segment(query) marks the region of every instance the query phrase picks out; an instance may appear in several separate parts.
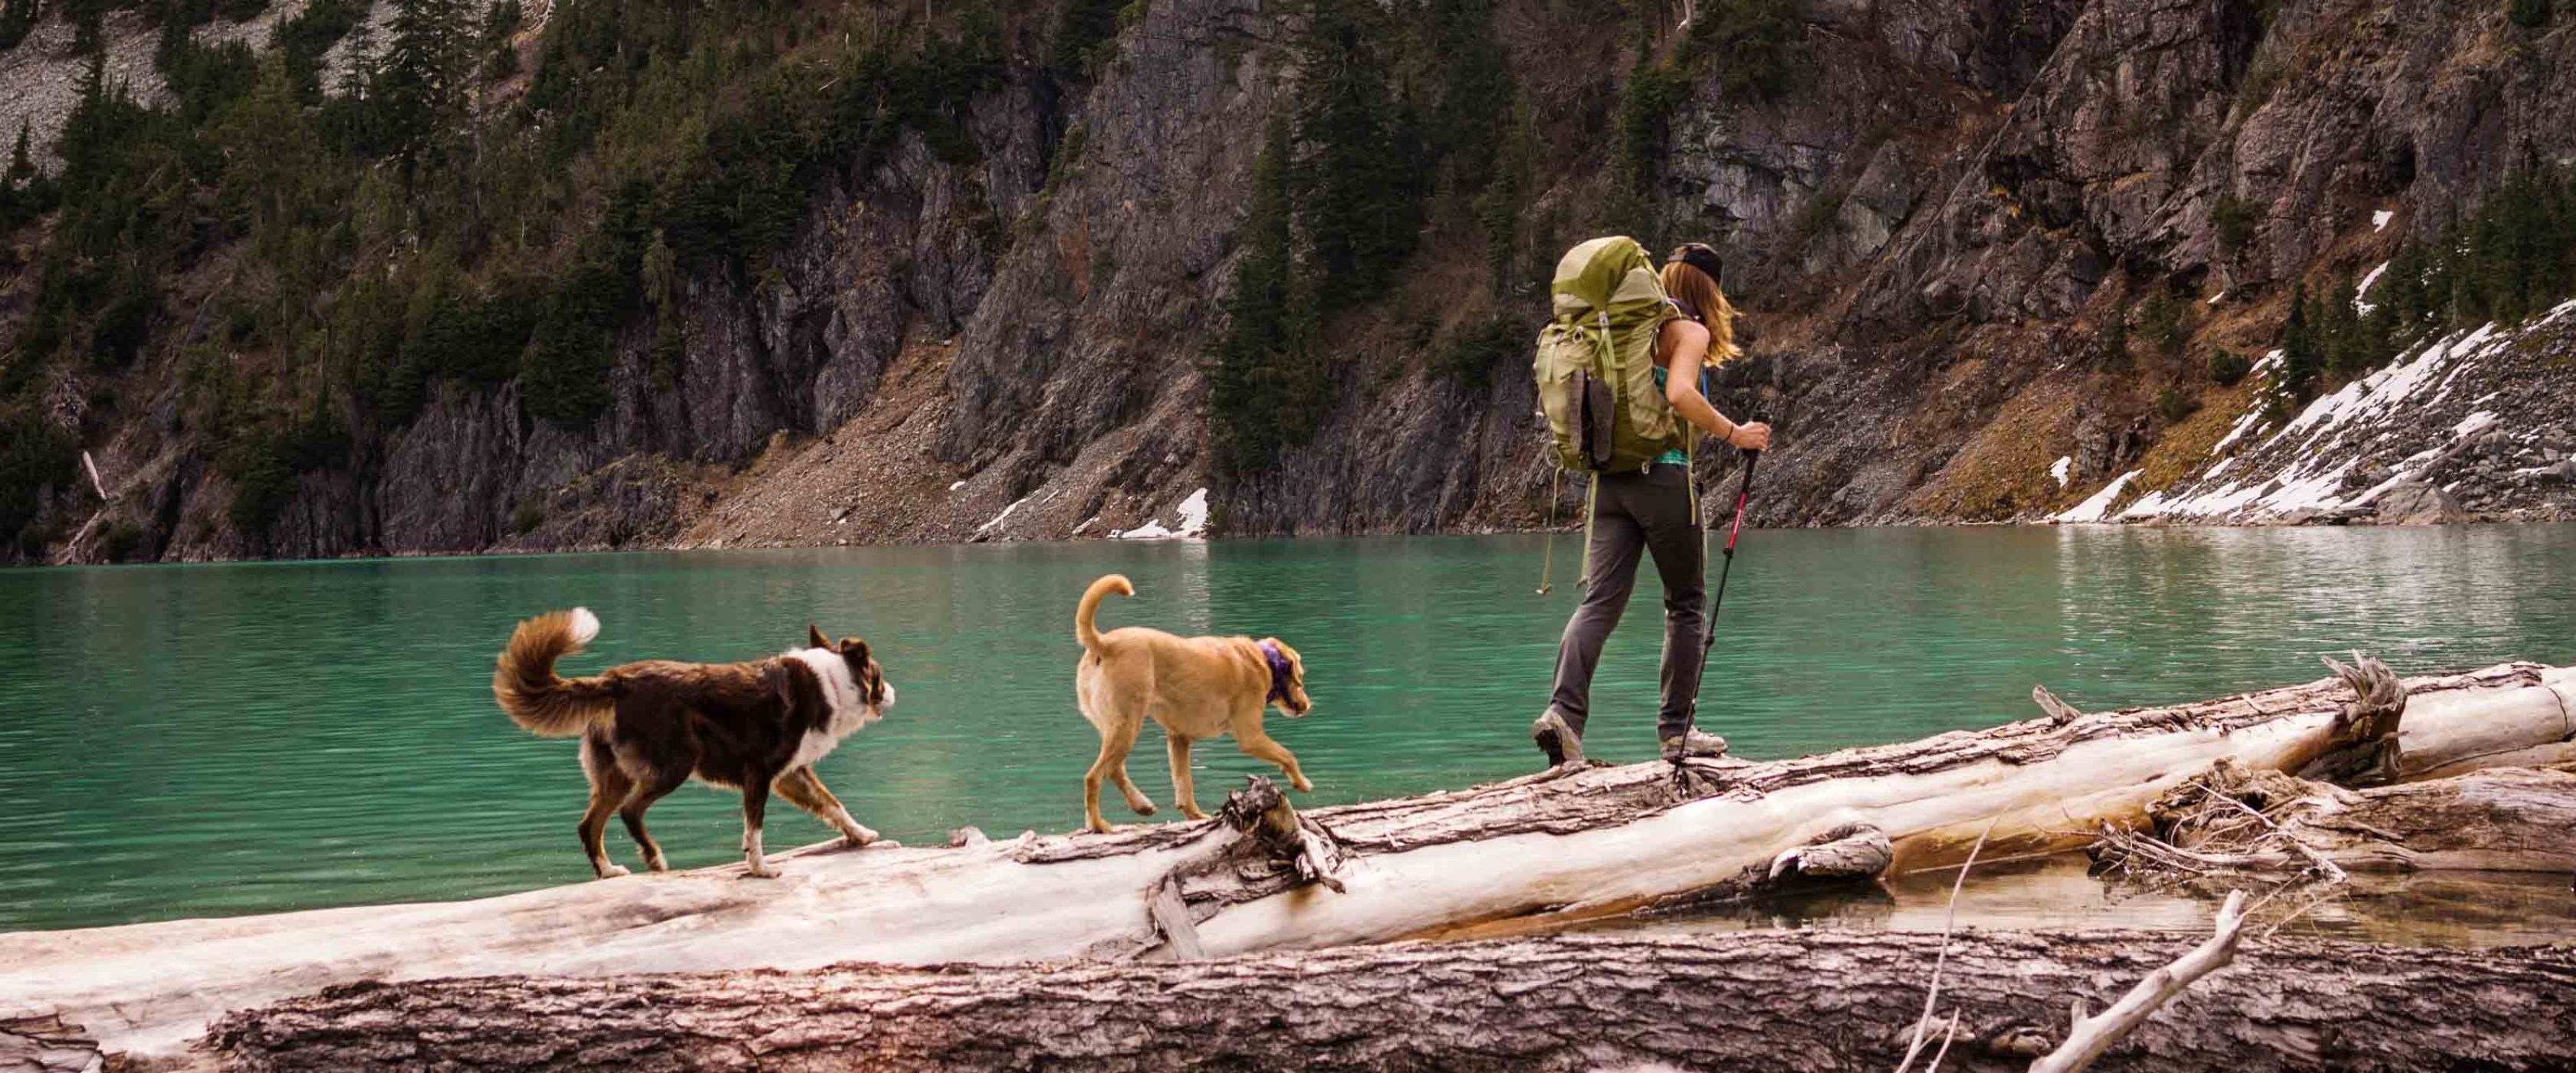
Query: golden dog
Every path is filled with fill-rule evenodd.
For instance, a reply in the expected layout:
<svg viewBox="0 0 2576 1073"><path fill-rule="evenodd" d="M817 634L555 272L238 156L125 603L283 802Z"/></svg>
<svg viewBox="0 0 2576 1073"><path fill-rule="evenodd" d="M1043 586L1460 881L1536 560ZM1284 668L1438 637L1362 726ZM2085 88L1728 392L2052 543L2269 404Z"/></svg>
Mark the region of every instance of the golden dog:
<svg viewBox="0 0 2576 1073"><path fill-rule="evenodd" d="M1098 605L1109 594L1133 595L1135 590L1124 575L1108 575L1091 584L1078 604L1075 633L1085 652L1077 664L1076 689L1079 709L1101 734L1101 752L1084 777L1086 824L1090 832L1110 831L1098 808L1103 779L1114 780L1137 815L1153 815L1155 806L1135 787L1124 765L1148 715L1166 731L1177 807L1191 820L1207 818L1195 802L1189 760L1192 742L1231 733L1244 754L1278 765L1298 792L1313 789L1292 753L1263 732L1264 710L1273 701L1291 718L1307 715L1312 703L1302 686L1303 664L1298 652L1274 638L1184 637L1145 627L1125 627L1103 634L1093 626Z"/></svg>

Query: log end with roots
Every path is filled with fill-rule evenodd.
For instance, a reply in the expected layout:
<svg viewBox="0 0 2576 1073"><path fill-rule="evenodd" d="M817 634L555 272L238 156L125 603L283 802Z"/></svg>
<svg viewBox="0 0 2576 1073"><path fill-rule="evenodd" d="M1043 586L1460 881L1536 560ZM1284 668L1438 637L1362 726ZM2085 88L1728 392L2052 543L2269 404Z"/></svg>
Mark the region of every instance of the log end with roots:
<svg viewBox="0 0 2576 1073"><path fill-rule="evenodd" d="M2329 657L2322 659L2326 666L2354 692L2355 699L2344 704L2313 745L2313 755L2297 768L2298 777L2353 787L2387 785L2399 780L2402 756L2399 741L2399 727L2406 706L2407 686L2382 661L2354 652L2355 663L2347 666Z"/></svg>
<svg viewBox="0 0 2576 1073"><path fill-rule="evenodd" d="M1297 812L1277 786L1264 776L1247 776L1247 786L1229 794L1214 821L1238 836L1173 868L1150 886L1145 895L1147 916L1164 946L1126 951L1129 956L1161 955L1180 960L1202 960L1209 955L1196 926L1226 906L1270 895L1291 886L1317 884L1340 894L1347 889L1337 876L1344 856L1328 830ZM1098 954L1113 955L1119 951L1099 950Z"/></svg>

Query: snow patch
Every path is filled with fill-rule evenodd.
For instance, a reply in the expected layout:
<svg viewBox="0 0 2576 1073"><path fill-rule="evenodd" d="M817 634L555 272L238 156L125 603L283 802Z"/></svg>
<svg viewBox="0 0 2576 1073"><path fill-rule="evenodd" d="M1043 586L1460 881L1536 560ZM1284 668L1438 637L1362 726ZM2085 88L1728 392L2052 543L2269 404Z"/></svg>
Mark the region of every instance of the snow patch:
<svg viewBox="0 0 2576 1073"><path fill-rule="evenodd" d="M2141 474L2144 470L2132 470L2118 477L2092 496L2076 506L2053 517L2054 521L2072 523L2095 523L2103 521L2111 505L2133 480Z"/></svg>
<svg viewBox="0 0 2576 1073"><path fill-rule="evenodd" d="M974 534L978 537L987 536L1004 524L1011 515L1031 497L1025 496L1005 507L1001 512L978 528Z"/></svg>
<svg viewBox="0 0 2576 1073"><path fill-rule="evenodd" d="M1112 538L1130 540L1166 539L1193 540L1203 539L1210 514L1207 489L1203 487L1195 491L1176 507L1176 527L1165 527L1158 518L1135 529L1112 532Z"/></svg>
<svg viewBox="0 0 2576 1073"><path fill-rule="evenodd" d="M2373 213L2372 220L2374 234L2383 231L2393 219L2395 213L2390 210L2380 210Z"/></svg>
<svg viewBox="0 0 2576 1073"><path fill-rule="evenodd" d="M2062 456L2051 465L2048 471L2061 491L2066 487L2070 478L2071 456Z"/></svg>
<svg viewBox="0 0 2576 1073"><path fill-rule="evenodd" d="M963 487L968 481L961 479L954 482L948 486L948 490L952 492L956 491Z"/></svg>
<svg viewBox="0 0 2576 1073"><path fill-rule="evenodd" d="M2375 308L2374 304L2363 300L2371 288L2381 277L2389 266L2389 262L2383 262L2364 276L2356 286L2353 299L2356 311L2367 316Z"/></svg>
<svg viewBox="0 0 2576 1073"><path fill-rule="evenodd" d="M2262 413L2261 409L2257 408L2241 416L2228 434L2214 445L2211 452L2213 456L2222 454L2240 438L2252 430Z"/></svg>
<svg viewBox="0 0 2576 1073"><path fill-rule="evenodd" d="M2472 413L2454 426L2452 438L2456 439L2479 433L2496 423L2497 416L2494 412L2481 410Z"/></svg>

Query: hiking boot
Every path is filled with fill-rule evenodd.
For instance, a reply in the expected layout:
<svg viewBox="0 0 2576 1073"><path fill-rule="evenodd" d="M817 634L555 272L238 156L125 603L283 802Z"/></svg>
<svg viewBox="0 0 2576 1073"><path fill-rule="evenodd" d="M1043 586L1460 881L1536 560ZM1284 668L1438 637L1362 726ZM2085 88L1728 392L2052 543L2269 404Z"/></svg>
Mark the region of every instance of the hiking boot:
<svg viewBox="0 0 2576 1073"><path fill-rule="evenodd" d="M1547 759L1551 768L1568 764L1583 764L1584 758L1580 735L1573 730L1557 709L1551 707L1532 724L1532 737Z"/></svg>
<svg viewBox="0 0 2576 1073"><path fill-rule="evenodd" d="M1663 738L1661 744L1661 755L1666 762L1679 763L1687 758L1714 758L1724 756L1729 746L1724 738L1690 727L1682 735Z"/></svg>

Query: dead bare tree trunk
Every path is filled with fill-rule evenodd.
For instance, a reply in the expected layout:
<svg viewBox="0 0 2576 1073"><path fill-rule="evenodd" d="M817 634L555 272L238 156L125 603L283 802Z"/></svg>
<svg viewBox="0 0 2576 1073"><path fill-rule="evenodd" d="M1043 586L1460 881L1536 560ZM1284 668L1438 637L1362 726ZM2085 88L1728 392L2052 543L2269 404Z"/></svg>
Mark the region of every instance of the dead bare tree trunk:
<svg viewBox="0 0 2576 1073"><path fill-rule="evenodd" d="M345 987L226 1018L210 1037L224 1067L240 1071L778 1069L808 1071L1307 1071L1581 1071L1665 1064L1683 1069L1889 1070L1911 1032L1939 936L1816 931L1690 940L1587 937L1456 945L1408 944L1202 962L1060 968L886 967L597 979L491 978ZM2565 1068L2576 1061L2576 953L2560 948L2477 953L2304 940L2244 943L2234 966L2203 980L2113 1048L2104 1066L2139 1073ZM2066 1010L2078 998L2107 1009L2134 983L2199 945L2196 936L2094 932L1959 936L1951 945L1943 1000L1963 1014L1944 1069L2020 1070L2066 1035Z"/></svg>

